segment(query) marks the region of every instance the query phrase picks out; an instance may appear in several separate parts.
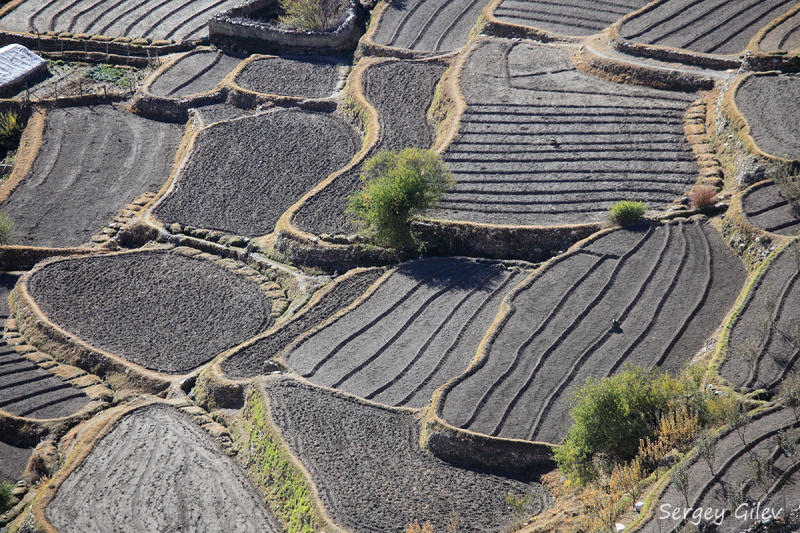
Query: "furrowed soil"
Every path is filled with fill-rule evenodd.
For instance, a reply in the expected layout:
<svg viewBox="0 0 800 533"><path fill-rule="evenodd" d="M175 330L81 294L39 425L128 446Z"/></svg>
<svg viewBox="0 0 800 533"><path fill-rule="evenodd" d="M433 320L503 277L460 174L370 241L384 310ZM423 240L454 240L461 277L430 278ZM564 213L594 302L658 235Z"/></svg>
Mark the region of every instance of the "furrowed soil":
<svg viewBox="0 0 800 533"><path fill-rule="evenodd" d="M720 369L720 375L737 386L775 389L788 373L795 371L800 353L800 338L795 330L800 326L800 261L794 252L795 242L770 264L763 277L756 282L732 330L728 346L728 354ZM745 347L751 347L756 353L753 363L747 361Z"/></svg>
<svg viewBox="0 0 800 533"><path fill-rule="evenodd" d="M630 0L598 1L584 0L571 1L557 0L550 1L512 0L504 0L494 12L494 16L500 21L512 24L537 28L561 35L584 36L596 34L609 27L622 17L648 4L649 0Z"/></svg>
<svg viewBox="0 0 800 533"><path fill-rule="evenodd" d="M512 520L505 499L509 493L519 496L533 495L528 510L532 516L548 505L549 498L544 488L530 480L516 480L454 467L419 448L419 425L412 412L394 410L288 380L265 382L265 388L271 402L271 415L291 449L309 471L324 504L335 522L354 533L404 532L408 527L410 520L429 521L436 530L444 531L453 514L457 517L460 531L498 531Z"/></svg>
<svg viewBox="0 0 800 533"><path fill-rule="evenodd" d="M255 115L258 111L254 110L242 109L227 103L220 103L201 107L193 108L199 115L204 124L212 124L216 122L220 122L242 117Z"/></svg>
<svg viewBox="0 0 800 533"><path fill-rule="evenodd" d="M235 354L223 362L221 366L224 373L233 378L248 378L266 374L274 370L274 366L270 361L300 335L351 304L359 297L385 272L381 269L371 269L352 276L334 281L331 289L315 303L311 304L270 335Z"/></svg>
<svg viewBox="0 0 800 533"><path fill-rule="evenodd" d="M322 58L269 57L256 60L248 64L236 78L235 82L243 88L260 93L303 98L326 98L334 95L337 86L341 77L340 73L341 63L335 60Z"/></svg>
<svg viewBox="0 0 800 533"><path fill-rule="evenodd" d="M759 48L766 53L782 50L791 53L796 53L800 47L800 12L798 12L768 32L764 37L759 44Z"/></svg>
<svg viewBox="0 0 800 533"><path fill-rule="evenodd" d="M105 350L151 370L168 373L185 373L207 362L221 352L269 328L270 324L271 300L251 281L206 261L158 251L71 259L50 264L34 273L28 283L30 294L51 321L96 347Z"/></svg>
<svg viewBox="0 0 800 533"><path fill-rule="evenodd" d="M331 114L307 112L295 108L269 112L211 126L199 133L189 159L181 173L175 188L153 212L164 223L180 222L187 225L251 237L263 236L272 232L280 216L309 190L348 163L361 147L361 140L356 132L341 120Z"/></svg>
<svg viewBox="0 0 800 533"><path fill-rule="evenodd" d="M502 299L517 284L524 279L524 273L474 262L445 259L415 261L403 265L365 301L345 315L332 322L292 349L284 359L292 370L315 383L343 390L380 403L395 406L421 407L430 401L432 393L441 385L464 371L475 356L477 347L499 310Z"/></svg>
<svg viewBox="0 0 800 533"><path fill-rule="evenodd" d="M800 229L800 219L795 208L782 196L778 185L772 183L747 192L742 198L743 210L749 222L756 227L772 233L789 236L796 235Z"/></svg>
<svg viewBox="0 0 800 533"><path fill-rule="evenodd" d="M114 217L122 208L144 192L159 190L169 177L182 132L179 125L145 119L112 106L98 106L48 110L42 144L30 172L0 207L14 222L15 244L48 247L69 247L85 243Z"/></svg>
<svg viewBox="0 0 800 533"><path fill-rule="evenodd" d="M732 495L742 489L745 502L757 502L765 497L765 488L750 482L750 463L753 457L769 457L774 460L766 493L770 503L762 502L760 510L783 508L783 497L785 493L787 509L796 509L799 502L798 495L798 467L797 456L790 458L783 454L774 441L779 430L788 430L800 426L791 410L772 408L754 416L743 432L744 442L738 432L727 430L723 433L717 448L713 474L705 460L694 458L689 471L689 508L698 509L726 510L730 508L729 502ZM655 505L656 517L662 516L658 509L683 509L687 507L685 495L670 485ZM674 520L672 516L661 519L652 519L639 530L645 533L666 533L681 530L681 520ZM744 531L756 521L754 517L726 516L714 531L729 533ZM740 508L745 515L756 508L756 503Z"/></svg>
<svg viewBox="0 0 800 533"><path fill-rule="evenodd" d="M427 111L434 97L436 85L446 69L446 64L412 61L389 61L370 66L364 74L364 95L380 114L380 138L374 152L386 150L401 150L407 148L429 148L435 143L435 132L427 120ZM355 228L345 210L348 197L362 186L360 176L364 165L357 165L354 169L338 177L327 187L309 199L293 218L294 224L303 231L316 234L349 234L354 232Z"/></svg>
<svg viewBox="0 0 800 533"><path fill-rule="evenodd" d="M770 75L754 75L747 79L736 92L736 105L750 124L750 134L760 149L772 155L792 159L800 159L800 107L796 104L800 98L800 76L784 75L780 76Z"/></svg>
<svg viewBox="0 0 800 533"><path fill-rule="evenodd" d="M33 448L22 448L10 445L0 441L0 457L2 457L2 461L0 461L0 482L7 482L16 483L23 475L29 460L33 452Z"/></svg>
<svg viewBox="0 0 800 533"><path fill-rule="evenodd" d="M231 71L240 63L241 59L218 52L209 52L190 53L183 57L156 79L150 88L150 92L156 95L164 97L178 97L210 91L216 88Z"/></svg>
<svg viewBox="0 0 800 533"><path fill-rule="evenodd" d="M662 225L647 225L613 231L591 243L562 256L537 271L509 301L514 310L491 344L484 362L473 367L443 398L442 417L453 425L492 436L560 443L569 425L569 402L574 392L589 377L600 378L613 374L629 362L646 368L659 367L672 373L679 372L720 324L745 282L745 267L713 228L701 222L680 221Z"/></svg>
<svg viewBox="0 0 800 533"><path fill-rule="evenodd" d="M627 21L621 26L621 35L624 39L638 43L686 49L695 52L723 55L732 55L743 51L757 32L773 20L784 14L795 5L795 0L743 0L732 2L725 0L670 0L660 4L642 15Z"/></svg>
<svg viewBox="0 0 800 533"><path fill-rule="evenodd" d="M383 12L378 22L378 27L374 36L374 42L381 45L418 51L441 52L455 50L466 45L470 33L486 4L485 0L403 0L398 2L391 2Z"/></svg>
<svg viewBox="0 0 800 533"><path fill-rule="evenodd" d="M610 205L621 200L645 201L653 210L662 210L677 197L682 196L696 181L699 169L684 132L683 115L693 99L692 95L637 86L622 85L589 76L575 69L565 49L504 40L488 40L480 43L471 53L461 75L461 89L468 106L462 118L459 133L443 156L458 183L443 195L439 208L431 213L431 218L494 224L525 225L581 224L603 220Z"/></svg>
<svg viewBox="0 0 800 533"><path fill-rule="evenodd" d="M133 411L123 416L106 435L96 443L86 459L62 483L45 511L48 521L62 533L94 531L137 532L150 531L215 532L223 531L262 532L277 532L281 530L265 503L240 466L220 449L210 436L201 429L186 415L169 406L151 405Z"/></svg>
<svg viewBox="0 0 800 533"><path fill-rule="evenodd" d="M45 33L49 31L83 33L116 37L147 38L154 40L171 40L176 41L201 39L208 36L207 25L211 16L237 4L237 0L198 0L189 2L185 0L50 0L46 2L27 0L0 20L0 30L18 32Z"/></svg>

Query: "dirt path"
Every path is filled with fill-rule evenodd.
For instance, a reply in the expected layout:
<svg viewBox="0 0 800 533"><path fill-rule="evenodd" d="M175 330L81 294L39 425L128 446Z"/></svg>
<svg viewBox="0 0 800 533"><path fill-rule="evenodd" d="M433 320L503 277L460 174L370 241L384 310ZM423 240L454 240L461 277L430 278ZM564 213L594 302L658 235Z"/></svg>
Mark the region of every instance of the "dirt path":
<svg viewBox="0 0 800 533"><path fill-rule="evenodd" d="M750 124L750 134L760 149L774 156L800 160L800 106L796 105L800 97L800 77L791 75L754 75L747 79L736 92L736 105Z"/></svg>
<svg viewBox="0 0 800 533"><path fill-rule="evenodd" d="M123 416L109 432L96 443L86 459L59 487L53 499L46 507L47 520L62 533L93 531L137 532L150 531L213 532L225 531L258 532L280 532L275 519L242 469L233 459L224 454L210 436L192 422L190 417L169 406L154 405L135 410Z"/></svg>
<svg viewBox="0 0 800 533"><path fill-rule="evenodd" d="M179 97L213 90L240 63L241 59L219 52L202 51L188 54L180 59L155 80L149 91L156 95L166 97Z"/></svg>
<svg viewBox="0 0 800 533"><path fill-rule="evenodd" d="M334 94L341 77L342 63L336 60L318 57L312 57L308 58L287 56L262 58L249 63L236 78L235 82L243 88L261 93L303 98L327 98Z"/></svg>
<svg viewBox="0 0 800 533"><path fill-rule="evenodd" d="M48 112L42 144L30 173L0 207L14 221L15 244L50 247L68 247L82 244L109 222L122 208L144 192L159 190L169 177L183 129L178 125L148 120L111 106L54 109Z"/></svg>
<svg viewBox="0 0 800 533"><path fill-rule="evenodd" d="M271 401L271 414L290 447L308 469L332 518L345 528L356 533L405 532L411 519L417 519L421 524L429 520L437 531L444 531L454 511L458 520L460 532L498 531L511 520L505 498L510 493L520 496L530 494L534 497L528 509L533 516L547 504L548 496L540 485L453 467L419 448L419 426L412 413L394 411L292 381L270 381L264 385Z"/></svg>
<svg viewBox="0 0 800 533"><path fill-rule="evenodd" d="M800 219L795 210L781 194L778 185L770 184L748 192L742 199L743 210L749 222L756 227L769 232L790 236L796 235L800 229Z"/></svg>
<svg viewBox="0 0 800 533"><path fill-rule="evenodd" d="M485 364L475 368L444 397L442 416L453 425L493 436L559 443L569 424L569 399L588 377L603 378L630 362L647 368L658 366L670 372L679 372L721 322L738 295L745 280L745 268L713 228L702 223L677 223L615 231L552 262L509 302L515 309L492 343Z"/></svg>
<svg viewBox="0 0 800 533"><path fill-rule="evenodd" d="M563 35L578 36L586 36L598 33L626 15L648 4L649 0L621 0L609 1L575 0L569 1L559 0L543 2L532 0L504 0L495 11L494 15L498 20L512 24L532 27Z"/></svg>

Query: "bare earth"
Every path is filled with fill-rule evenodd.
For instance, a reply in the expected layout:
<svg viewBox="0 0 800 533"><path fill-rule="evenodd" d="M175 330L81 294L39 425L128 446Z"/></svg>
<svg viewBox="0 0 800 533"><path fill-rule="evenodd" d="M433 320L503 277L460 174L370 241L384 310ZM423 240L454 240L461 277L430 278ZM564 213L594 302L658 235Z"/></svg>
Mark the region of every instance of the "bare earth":
<svg viewBox="0 0 800 533"><path fill-rule="evenodd" d="M598 2L591 0L559 0L544 2L533 0L504 0L494 12L494 16L500 21L544 30L557 34L575 36L586 36L595 34L610 26L624 16L648 4L649 0L619 0Z"/></svg>
<svg viewBox="0 0 800 533"><path fill-rule="evenodd" d="M332 96L340 79L340 69L342 65L339 61L324 58L312 57L308 58L298 57L270 57L256 60L248 64L236 78L235 82L243 88L261 93L303 98L326 98Z"/></svg>
<svg viewBox="0 0 800 533"><path fill-rule="evenodd" d="M768 32L764 37L759 44L761 50L768 53L778 50L783 50L790 53L796 53L800 47L800 12L795 14Z"/></svg>
<svg viewBox="0 0 800 533"><path fill-rule="evenodd" d="M781 195L779 186L771 184L752 191L742 197L743 210L747 217L748 221L756 227L772 233L789 236L796 235L800 229L800 219L794 207Z"/></svg>
<svg viewBox="0 0 800 533"><path fill-rule="evenodd" d="M218 52L195 52L184 56L157 78L150 88L150 92L156 95L166 97L180 97L210 91L216 88L231 71L240 63L241 59Z"/></svg>
<svg viewBox="0 0 800 533"><path fill-rule="evenodd" d="M770 155L792 159L800 159L800 106L796 105L800 97L800 76L792 75L754 75L747 79L739 88L735 95L737 106L750 125L750 133L759 148Z"/></svg>

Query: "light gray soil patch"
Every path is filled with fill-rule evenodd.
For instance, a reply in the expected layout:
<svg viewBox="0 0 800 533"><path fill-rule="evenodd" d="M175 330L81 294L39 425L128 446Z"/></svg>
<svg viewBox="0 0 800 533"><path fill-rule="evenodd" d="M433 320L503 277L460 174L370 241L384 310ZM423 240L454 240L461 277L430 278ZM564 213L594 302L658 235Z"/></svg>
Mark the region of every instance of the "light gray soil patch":
<svg viewBox="0 0 800 533"><path fill-rule="evenodd" d="M62 533L93 531L137 532L150 531L211 532L227 531L258 532L277 532L281 530L265 503L240 466L220 449L210 436L192 422L190 417L169 406L157 405L137 409L122 417L104 437L96 443L86 459L60 486L45 512L48 521Z"/></svg>
<svg viewBox="0 0 800 533"><path fill-rule="evenodd" d="M760 49L765 52L772 52L778 50L782 50L791 53L796 53L800 47L800 12L798 12L768 32L759 44Z"/></svg>
<svg viewBox="0 0 800 533"><path fill-rule="evenodd" d="M348 163L361 147L361 140L354 130L332 114L306 112L298 109L288 109L218 124L200 132L188 161L175 188L155 210L156 216L165 223L179 223L251 237L269 235L282 214L312 188Z"/></svg>
<svg viewBox="0 0 800 533"><path fill-rule="evenodd" d="M20 32L43 33L50 31L81 33L116 37L147 38L154 40L197 40L208 36L207 24L211 16L237 4L239 0L196 0L189 2L182 0L51 0L44 2L37 0L27 0L0 20L0 30Z"/></svg>
<svg viewBox="0 0 800 533"><path fill-rule="evenodd" d="M241 59L218 52L209 51L192 53L184 56L157 78L150 88L150 92L158 96L174 98L213 90L240 63Z"/></svg>
<svg viewBox="0 0 800 533"><path fill-rule="evenodd" d="M489 347L488 357L445 395L442 416L451 424L487 435L559 443L569 425L569 400L588 377L600 378L613 374L628 362L648 368L656 366L671 372L680 371L718 326L742 289L745 278L744 266L711 226L700 223L681 222L612 231L589 245L556 259L509 302L515 309Z"/></svg>
<svg viewBox="0 0 800 533"><path fill-rule="evenodd" d="M0 207L14 222L15 244L48 247L68 247L82 244L109 222L126 205L144 192L159 190L169 177L182 133L182 126L145 119L111 106L87 107L48 110L42 145L29 174Z"/></svg>
<svg viewBox="0 0 800 533"><path fill-rule="evenodd" d="M435 140L435 133L427 120L427 111L434 97L436 85L446 69L445 65L437 63L405 61L392 61L370 66L364 74L364 94L380 115L380 138L375 150L401 150L405 148L430 148ZM356 229L345 212L348 196L361 187L362 164L350 171L340 176L324 190L310 198L294 217L293 222L302 230L316 234L351 234Z"/></svg>
<svg viewBox="0 0 800 533"><path fill-rule="evenodd" d="M682 195L695 183L699 170L689 143L684 136L683 115L693 99L692 95L614 83L578 72L568 57L569 50L505 40L484 41L470 54L461 76L461 88L468 107L462 118L458 135L444 156L458 183L444 194L439 209L431 213L431 218L494 224L527 225L581 224L603 220L610 205L621 200L644 200L653 210L662 210L677 197Z"/></svg>
<svg viewBox="0 0 800 533"><path fill-rule="evenodd" d="M382 13L374 39L377 44L418 51L441 52L456 50L466 44L470 34L487 2L483 0L401 0L391 2Z"/></svg>
<svg viewBox="0 0 800 533"><path fill-rule="evenodd" d="M243 88L261 93L303 98L326 98L333 95L340 78L341 63L337 61L323 58L279 57L271 57L256 60L248 64L234 81Z"/></svg>
<svg viewBox="0 0 800 533"><path fill-rule="evenodd" d="M611 1L575 0L568 1L562 0L543 1L533 0L504 0L494 12L494 16L500 21L512 24L536 28L562 35L585 36L596 34L607 28L624 16L648 4L650 0L615 0Z"/></svg>
<svg viewBox="0 0 800 533"><path fill-rule="evenodd" d="M348 278L335 281L335 287L317 302L301 312L270 335L232 356L221 364L223 372L234 379L247 378L266 374L275 368L269 361L301 334L322 322L340 310L346 308L365 292L384 272L382 269L371 269Z"/></svg>
<svg viewBox="0 0 800 533"><path fill-rule="evenodd" d="M355 533L404 532L411 520L429 521L437 531L444 531L454 511L459 523L459 532L498 531L511 521L505 499L509 493L519 496L533 494L529 511L532 516L547 506L548 496L540 485L453 467L419 448L419 424L411 412L398 412L288 380L268 382L265 387L271 401L271 414L293 452L299 457L315 482L322 500L335 522Z"/></svg>
<svg viewBox="0 0 800 533"><path fill-rule="evenodd" d="M256 110L242 109L228 103L223 103L219 104L213 104L197 108L193 108L200 116L204 124L211 124L218 122L247 116L251 116L259 112Z"/></svg>
<svg viewBox="0 0 800 533"><path fill-rule="evenodd" d="M723 55L732 55L743 51L756 33L770 22L782 15L795 5L795 0L741 0L733 2L726 0L668 0L650 11L623 24L621 28L621 34L624 39L639 43L685 49L696 52Z"/></svg>
<svg viewBox="0 0 800 533"><path fill-rule="evenodd" d="M413 261L404 265L378 288L368 299L297 346L285 358L292 370L315 383L340 389L387 405L421 407L430 401L432 393L445 382L462 373L475 357L477 347L499 310L501 301L524 277L523 273L479 263L446 259Z"/></svg>
<svg viewBox="0 0 800 533"><path fill-rule="evenodd" d="M747 193L742 199L743 209L748 221L756 227L769 232L790 236L796 235L800 229L800 218L795 208L781 195L779 187L775 184L770 184Z"/></svg>
<svg viewBox="0 0 800 533"><path fill-rule="evenodd" d="M0 456L3 460L0 460L0 482L6 481L7 482L16 483L22 476L29 460L33 452L33 448L21 448L10 445L0 441Z"/></svg>
<svg viewBox="0 0 800 533"><path fill-rule="evenodd" d="M271 301L256 284L209 262L164 252L139 253L71 259L49 265L33 274L29 281L29 292L49 319L88 343L152 370L173 374L187 372L208 361L221 352L267 329L270 324Z"/></svg>
<svg viewBox="0 0 800 533"><path fill-rule="evenodd" d="M750 133L760 149L772 155L792 159L800 159L800 86L800 76L792 75L777 76L771 75L753 75L740 86L735 95L737 106L750 124Z"/></svg>

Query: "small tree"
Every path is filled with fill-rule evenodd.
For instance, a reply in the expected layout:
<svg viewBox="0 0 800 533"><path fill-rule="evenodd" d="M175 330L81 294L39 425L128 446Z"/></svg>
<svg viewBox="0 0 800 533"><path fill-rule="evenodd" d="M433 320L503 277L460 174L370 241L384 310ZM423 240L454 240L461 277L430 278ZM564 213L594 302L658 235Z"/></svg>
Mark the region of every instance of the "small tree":
<svg viewBox="0 0 800 533"><path fill-rule="evenodd" d="M749 419L743 407L737 402L731 398L726 405L724 411L724 422L735 432L742 442L743 446L747 448L746 432Z"/></svg>
<svg viewBox="0 0 800 533"><path fill-rule="evenodd" d="M279 18L281 25L289 27L310 30L324 30L334 17L337 10L338 2L330 0L280 0L280 6L286 14Z"/></svg>
<svg viewBox="0 0 800 533"><path fill-rule="evenodd" d="M4 213L0 211L0 245L10 244L14 239L13 223L8 216ZM2 252L0 250L0 255Z"/></svg>
<svg viewBox="0 0 800 533"><path fill-rule="evenodd" d="M697 453L699 458L705 462L709 468L713 477L714 475L714 467L716 460L716 456L719 439L717 435L707 435L699 440Z"/></svg>
<svg viewBox="0 0 800 533"><path fill-rule="evenodd" d="M610 481L610 485L613 490L630 495L632 502L630 503L634 506L642 492L640 483L645 477L645 472L640 459L637 457L628 463L623 465L617 465L612 472Z"/></svg>
<svg viewBox="0 0 800 533"><path fill-rule="evenodd" d="M779 447L781 451L787 458L792 459L798 451L798 444L800 441L800 430L795 427L784 430L780 430L777 434L775 438L777 446Z"/></svg>
<svg viewBox="0 0 800 533"><path fill-rule="evenodd" d="M380 152L366 161L362 175L363 188L349 197L347 212L353 216L362 231L373 237L378 244L398 249L410 246L421 248L422 244L411 229L411 219L437 206L444 189L456 183L439 154L430 150L406 149L400 152Z"/></svg>
<svg viewBox="0 0 800 533"><path fill-rule="evenodd" d="M689 499L689 491L690 487L689 476L689 464L685 461L678 464L673 470L670 477L671 477L670 482L673 487L684 496L687 508L690 508Z"/></svg>
<svg viewBox="0 0 800 533"><path fill-rule="evenodd" d="M800 421L800 376L793 373L786 377L781 385L779 395L779 399L788 407L792 409L796 419L796 421Z"/></svg>
<svg viewBox="0 0 800 533"><path fill-rule="evenodd" d="M735 353L746 363L751 374L755 375L755 370L760 350L759 345L752 338L747 338L744 342L735 348Z"/></svg>
<svg viewBox="0 0 800 533"><path fill-rule="evenodd" d="M771 485L773 476L772 472L773 460L767 455L762 455L751 455L750 460L748 465L749 469L751 483L761 488L765 496L768 494Z"/></svg>
<svg viewBox="0 0 800 533"><path fill-rule="evenodd" d="M0 514L4 513L10 506L13 495L12 496L13 484L6 482L0 482Z"/></svg>

